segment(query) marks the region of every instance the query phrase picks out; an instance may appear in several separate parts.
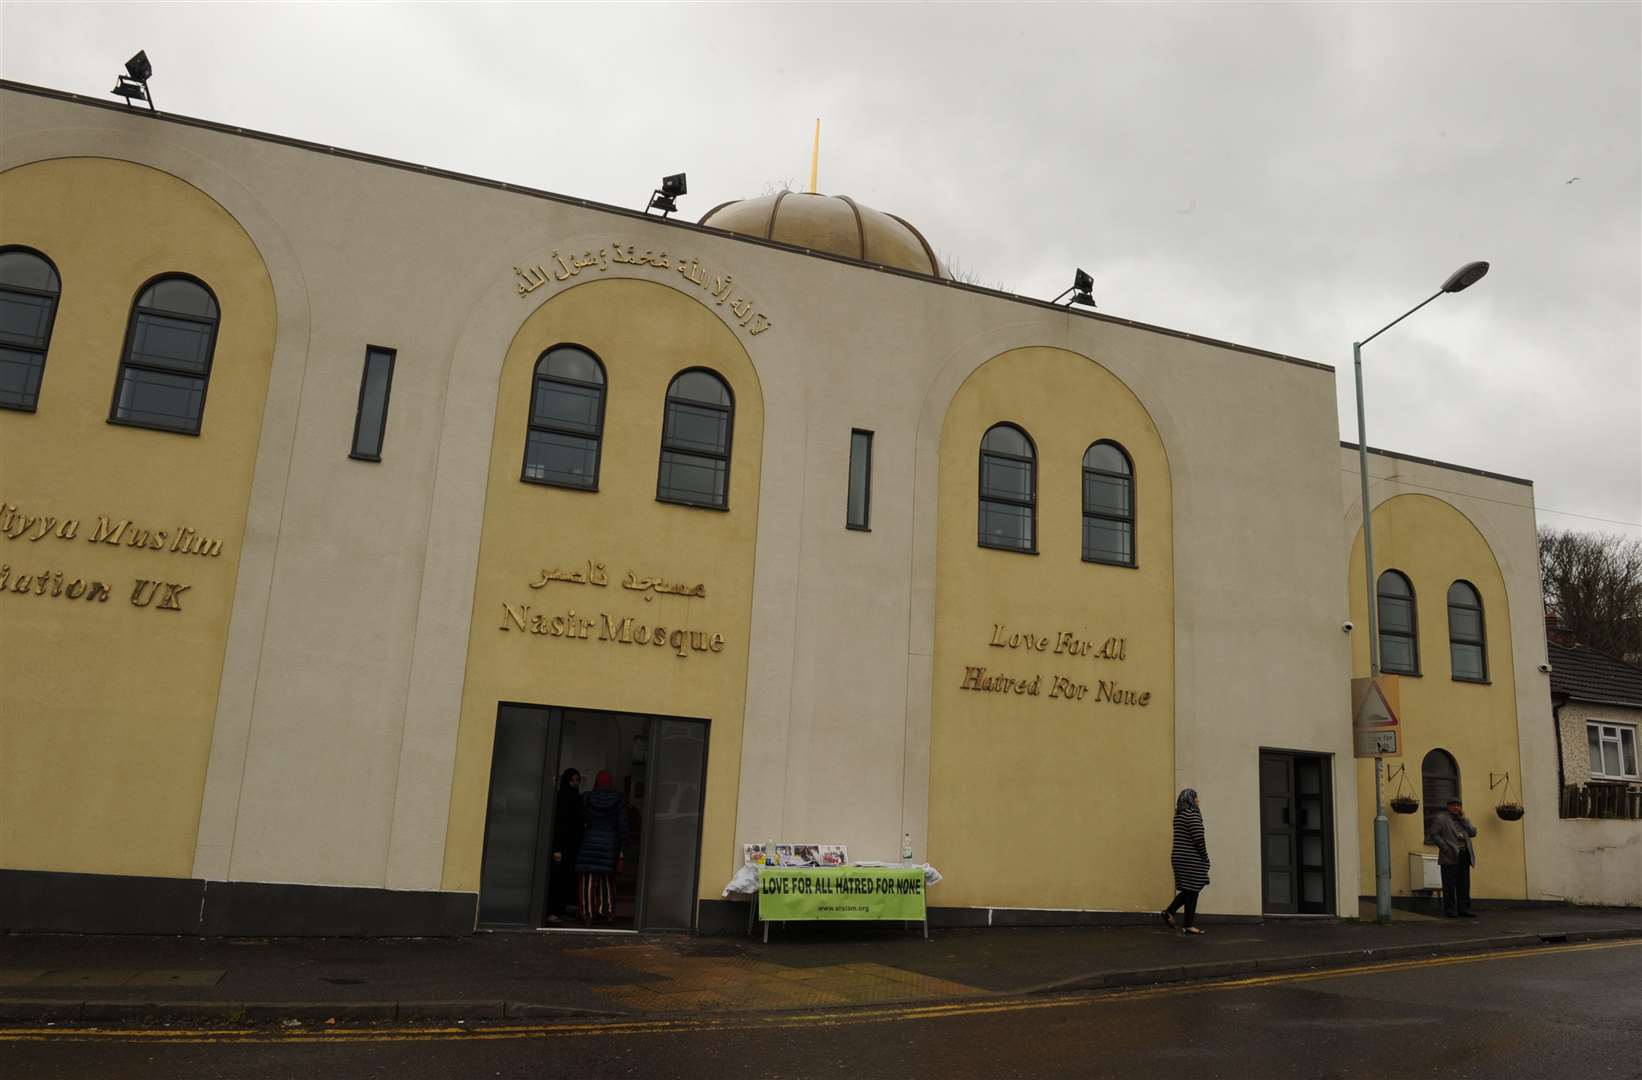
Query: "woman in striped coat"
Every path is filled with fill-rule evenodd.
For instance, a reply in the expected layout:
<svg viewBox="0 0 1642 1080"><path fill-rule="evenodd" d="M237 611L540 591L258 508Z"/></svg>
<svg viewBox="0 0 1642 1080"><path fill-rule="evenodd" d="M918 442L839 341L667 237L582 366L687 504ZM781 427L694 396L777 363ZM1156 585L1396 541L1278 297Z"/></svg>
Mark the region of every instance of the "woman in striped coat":
<svg viewBox="0 0 1642 1080"><path fill-rule="evenodd" d="M1173 821L1173 839L1171 859L1177 894L1169 906L1161 912L1162 920L1172 928L1177 926L1174 916L1175 910L1185 908L1180 926L1184 934L1203 934L1203 930L1193 925L1199 893L1209 885L1210 860L1206 848L1204 830L1197 791L1188 787L1178 794Z"/></svg>

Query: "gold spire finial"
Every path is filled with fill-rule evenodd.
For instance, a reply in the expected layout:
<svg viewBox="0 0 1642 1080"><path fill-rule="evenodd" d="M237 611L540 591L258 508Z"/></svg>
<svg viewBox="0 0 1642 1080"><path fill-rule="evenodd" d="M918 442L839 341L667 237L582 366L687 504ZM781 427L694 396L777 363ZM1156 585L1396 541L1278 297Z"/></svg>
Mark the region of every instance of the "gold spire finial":
<svg viewBox="0 0 1642 1080"><path fill-rule="evenodd" d="M812 163L810 172L809 193L813 194L817 193L817 184L819 149L820 118L816 118L812 151Z"/></svg>

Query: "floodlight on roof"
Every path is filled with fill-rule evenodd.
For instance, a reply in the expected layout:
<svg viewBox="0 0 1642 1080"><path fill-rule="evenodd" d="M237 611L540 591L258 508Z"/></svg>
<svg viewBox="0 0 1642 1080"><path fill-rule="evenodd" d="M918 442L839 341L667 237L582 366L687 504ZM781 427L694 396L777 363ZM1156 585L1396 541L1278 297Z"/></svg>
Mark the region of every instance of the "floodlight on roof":
<svg viewBox="0 0 1642 1080"><path fill-rule="evenodd" d="M146 55L145 51L141 50L125 63L125 68L130 78L138 82L145 82L152 76L152 66Z"/></svg>
<svg viewBox="0 0 1642 1080"><path fill-rule="evenodd" d="M1078 304L1093 308L1097 306L1092 296L1093 279L1091 275L1080 268L1075 270L1074 284L1058 296L1051 303L1059 303L1062 299L1067 298L1067 306Z"/></svg>
<svg viewBox="0 0 1642 1080"><path fill-rule="evenodd" d="M645 211L648 215L650 210L661 210L664 218L677 210L676 199L687 193L686 173L666 175L662 180L661 186L653 191L652 197Z"/></svg>
<svg viewBox="0 0 1642 1080"><path fill-rule="evenodd" d="M124 98L129 108L134 100L140 100L147 103L151 112L156 111L148 86L148 82L153 70L145 51L141 50L125 63L126 74L118 76L115 87L111 90L111 94Z"/></svg>

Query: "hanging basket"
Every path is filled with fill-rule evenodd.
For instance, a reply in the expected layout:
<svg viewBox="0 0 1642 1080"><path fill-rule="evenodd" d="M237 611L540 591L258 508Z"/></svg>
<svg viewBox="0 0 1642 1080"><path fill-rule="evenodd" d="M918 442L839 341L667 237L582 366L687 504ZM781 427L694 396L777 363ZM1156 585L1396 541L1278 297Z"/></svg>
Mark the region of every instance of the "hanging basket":
<svg viewBox="0 0 1642 1080"><path fill-rule="evenodd" d="M1394 812L1401 814L1413 814L1419 810L1420 803L1408 786L1405 768L1401 764L1393 770L1388 769L1386 780L1388 785L1394 776L1397 780L1397 789L1388 802Z"/></svg>
<svg viewBox="0 0 1642 1080"><path fill-rule="evenodd" d="M1495 774L1490 773L1490 789L1501 787L1500 799L1495 809L1499 818L1505 821L1518 821L1524 817L1525 809L1521 802L1513 795L1510 773L1506 772L1496 778Z"/></svg>

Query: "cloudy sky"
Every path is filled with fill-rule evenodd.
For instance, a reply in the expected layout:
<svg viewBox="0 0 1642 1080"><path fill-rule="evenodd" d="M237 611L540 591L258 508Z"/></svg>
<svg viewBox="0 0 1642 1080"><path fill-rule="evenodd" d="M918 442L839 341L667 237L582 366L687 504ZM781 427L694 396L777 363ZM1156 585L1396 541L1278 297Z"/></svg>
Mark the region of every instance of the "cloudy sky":
<svg viewBox="0 0 1642 1080"><path fill-rule="evenodd" d="M1355 439L1350 345L1425 298L1461 263L1486 258L1493 272L1470 291L1441 299L1364 350L1370 445L1534 479L1542 524L1642 536L1642 4L1010 5L351 5L37 4L0 2L0 75L100 97L138 47L154 61L153 93L160 109L637 207L663 172L688 171L692 218L719 202L807 181L813 121L822 118L821 188L906 217L982 283L1041 298L1060 293L1076 265L1093 272L1100 310L1336 365L1343 438Z"/></svg>

